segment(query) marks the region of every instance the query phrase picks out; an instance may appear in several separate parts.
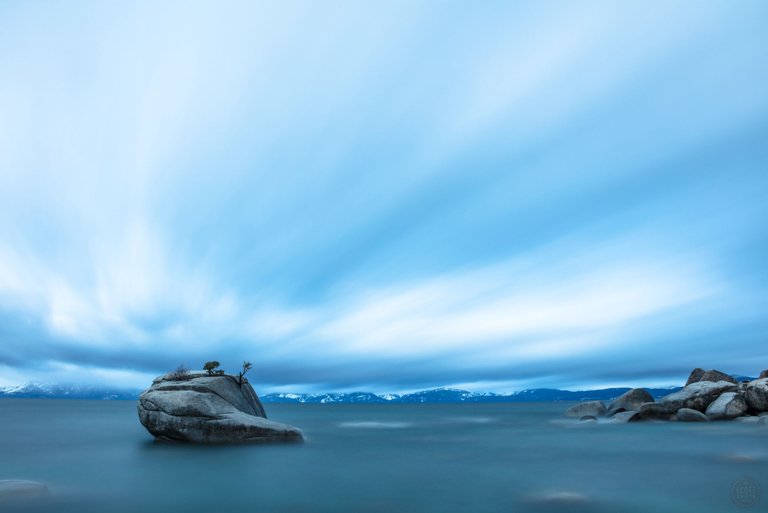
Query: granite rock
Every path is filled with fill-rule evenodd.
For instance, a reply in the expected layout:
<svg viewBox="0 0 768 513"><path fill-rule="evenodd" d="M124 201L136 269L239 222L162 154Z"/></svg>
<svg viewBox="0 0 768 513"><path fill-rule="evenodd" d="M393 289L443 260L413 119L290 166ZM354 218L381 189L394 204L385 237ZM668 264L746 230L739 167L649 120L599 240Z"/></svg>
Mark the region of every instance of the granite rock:
<svg viewBox="0 0 768 513"><path fill-rule="evenodd" d="M705 413L708 418L712 420L730 420L743 415L747 412L748 407L744 396L736 392L726 392L722 394L713 402L708 406Z"/></svg>
<svg viewBox="0 0 768 513"><path fill-rule="evenodd" d="M151 387L142 393L138 402L138 413L141 423L157 439L163 441L179 441L199 443L231 443L285 441L303 441L303 434L298 428L268 420L261 402L249 383L245 380L241 386L234 375L210 375L201 372L190 374L185 380L174 380L168 375L155 379Z"/></svg>

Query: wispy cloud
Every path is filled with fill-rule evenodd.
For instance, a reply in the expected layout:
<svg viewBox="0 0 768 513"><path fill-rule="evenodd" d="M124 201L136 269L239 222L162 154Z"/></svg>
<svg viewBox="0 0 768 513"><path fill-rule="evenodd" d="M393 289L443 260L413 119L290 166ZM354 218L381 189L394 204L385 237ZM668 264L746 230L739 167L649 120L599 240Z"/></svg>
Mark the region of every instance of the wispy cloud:
<svg viewBox="0 0 768 513"><path fill-rule="evenodd" d="M689 367L710 365L748 374L764 342L766 292L768 151L763 143L768 129L767 7L760 3L684 2L650 7L596 1L584 3L522 3L473 6L405 2L375 6L350 3L276 5L237 3L222 7L207 3L36 5L0 6L0 381L5 384L23 379L140 382L173 366L217 358L231 366L252 358L263 387L406 389L447 384L510 387L675 380Z"/></svg>

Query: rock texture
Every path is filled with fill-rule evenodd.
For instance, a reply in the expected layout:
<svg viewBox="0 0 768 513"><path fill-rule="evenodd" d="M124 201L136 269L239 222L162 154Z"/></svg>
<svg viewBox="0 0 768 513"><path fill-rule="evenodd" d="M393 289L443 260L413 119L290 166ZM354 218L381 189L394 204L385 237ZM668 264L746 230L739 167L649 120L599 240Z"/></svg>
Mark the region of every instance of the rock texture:
<svg viewBox="0 0 768 513"><path fill-rule="evenodd" d="M303 437L302 431L292 426L267 420L264 408L250 384L246 381L239 387L236 376L226 375L211 375L202 372L191 374L184 380L174 380L168 375L155 379L151 387L142 393L138 402L139 419L146 429L159 440L201 443L231 443L285 441L302 441Z"/></svg>
<svg viewBox="0 0 768 513"><path fill-rule="evenodd" d="M736 392L727 392L722 394L713 402L708 406L705 413L708 418L712 420L730 420L744 415L747 411L747 404L744 396Z"/></svg>
<svg viewBox="0 0 768 513"><path fill-rule="evenodd" d="M647 420L653 419L656 420L671 420L674 416L676 410L671 409L667 406L660 403L644 403L639 408L636 415L632 419L632 421Z"/></svg>
<svg viewBox="0 0 768 513"><path fill-rule="evenodd" d="M758 377L758 379L763 379L768 378L768 369L764 370L763 370Z"/></svg>
<svg viewBox="0 0 768 513"><path fill-rule="evenodd" d="M697 410L703 413L709 405L722 393L734 391L737 389L737 385L728 381L708 382L710 381L700 381L688 385L679 391L662 398L659 402L666 407L669 411L674 412L682 408L688 408Z"/></svg>
<svg viewBox="0 0 768 513"><path fill-rule="evenodd" d="M682 408L676 412L676 417L678 421L687 422L706 422L710 419L706 415L702 413L697 410L686 408Z"/></svg>
<svg viewBox="0 0 768 513"><path fill-rule="evenodd" d="M585 416L602 417L606 416L607 410L603 402L599 401L586 401L573 406L566 410L565 415L569 417L575 417L580 418Z"/></svg>
<svg viewBox="0 0 768 513"><path fill-rule="evenodd" d="M768 411L768 378L763 378L752 381L747 385L745 393L747 403L749 408L757 412L764 412Z"/></svg>
<svg viewBox="0 0 768 513"><path fill-rule="evenodd" d="M709 382L727 381L736 384L738 383L736 379L729 375L720 371L712 369L706 371L700 368L696 368L691 373L687 381L685 386L695 383L704 381Z"/></svg>
<svg viewBox="0 0 768 513"><path fill-rule="evenodd" d="M615 412L624 411L638 410L642 404L655 402L654 398L644 389L640 388L636 388L628 391L616 399L609 405L608 409Z"/></svg>

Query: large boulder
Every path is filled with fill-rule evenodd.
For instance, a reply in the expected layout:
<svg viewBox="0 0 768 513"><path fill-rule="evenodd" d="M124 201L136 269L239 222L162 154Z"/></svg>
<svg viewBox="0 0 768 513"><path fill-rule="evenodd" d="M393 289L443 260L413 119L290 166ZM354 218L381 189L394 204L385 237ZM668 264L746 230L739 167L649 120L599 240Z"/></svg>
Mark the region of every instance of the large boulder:
<svg viewBox="0 0 768 513"><path fill-rule="evenodd" d="M768 378L763 378L752 381L747 385L745 393L747 404L749 408L758 412L764 412L768 411Z"/></svg>
<svg viewBox="0 0 768 513"><path fill-rule="evenodd" d="M706 415L696 410L688 408L682 408L676 412L676 416L677 420L683 422L706 422L710 419Z"/></svg>
<svg viewBox="0 0 768 513"><path fill-rule="evenodd" d="M655 402L654 398L644 389L640 388L636 388L628 391L616 399L608 406L608 410L614 412L638 410L642 404Z"/></svg>
<svg viewBox="0 0 768 513"><path fill-rule="evenodd" d="M764 370L763 370L758 377L758 379L763 379L768 378L768 369Z"/></svg>
<svg viewBox="0 0 768 513"><path fill-rule="evenodd" d="M725 392L719 396L716 400L709 405L706 410L706 416L712 420L729 420L744 415L747 411L748 407L743 395L736 392Z"/></svg>
<svg viewBox="0 0 768 513"><path fill-rule="evenodd" d="M171 375L162 376L154 380L152 386L142 393L138 402L139 419L146 429L159 440L204 443L230 443L284 441L300 441L304 439L301 430L292 426L267 420L263 406L250 384L246 380L240 385L236 377L229 375L210 375L200 372L190 374L178 381Z"/></svg>
<svg viewBox="0 0 768 513"><path fill-rule="evenodd" d="M703 413L709 405L722 393L736 391L737 385L728 381L709 382L711 381L699 381L686 386L679 391L663 397L658 403L662 405L666 410L673 413L682 408L688 408L697 410Z"/></svg>
<svg viewBox="0 0 768 513"><path fill-rule="evenodd" d="M712 369L706 371L700 368L696 368L691 373L685 385L687 386L693 383L702 382L712 382L727 381L735 384L738 383L736 379L729 375L720 371Z"/></svg>
<svg viewBox="0 0 768 513"><path fill-rule="evenodd" d="M585 416L602 417L606 415L607 411L606 407L602 401L587 401L574 405L566 410L565 415L569 417L575 417L580 418Z"/></svg>

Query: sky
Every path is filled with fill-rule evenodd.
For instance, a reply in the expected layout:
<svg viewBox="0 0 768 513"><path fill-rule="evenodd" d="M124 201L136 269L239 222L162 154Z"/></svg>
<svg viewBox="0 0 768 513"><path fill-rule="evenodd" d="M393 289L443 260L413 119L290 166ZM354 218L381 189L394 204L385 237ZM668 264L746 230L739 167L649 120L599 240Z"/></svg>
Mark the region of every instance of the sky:
<svg viewBox="0 0 768 513"><path fill-rule="evenodd" d="M31 381L140 387L182 363L193 370L214 359L230 372L248 359L256 391L349 391L400 392L443 386L502 392L539 387L583 389L611 386L678 385L695 366L754 376L768 366L768 5L761 1L572 1L456 2L430 1L129 2L0 1L0 387Z"/></svg>

